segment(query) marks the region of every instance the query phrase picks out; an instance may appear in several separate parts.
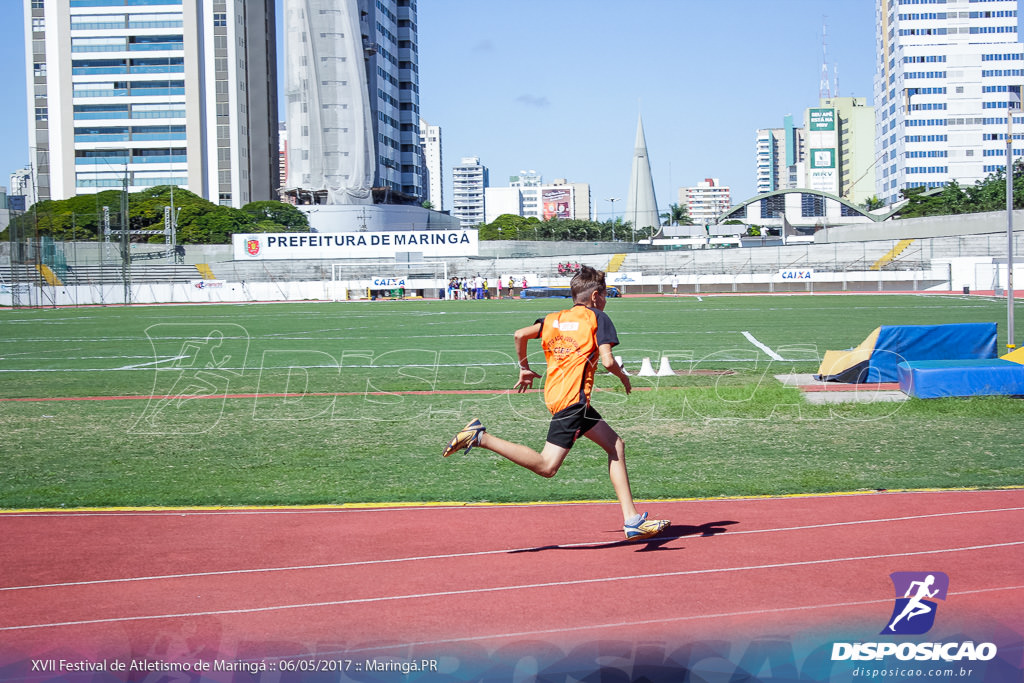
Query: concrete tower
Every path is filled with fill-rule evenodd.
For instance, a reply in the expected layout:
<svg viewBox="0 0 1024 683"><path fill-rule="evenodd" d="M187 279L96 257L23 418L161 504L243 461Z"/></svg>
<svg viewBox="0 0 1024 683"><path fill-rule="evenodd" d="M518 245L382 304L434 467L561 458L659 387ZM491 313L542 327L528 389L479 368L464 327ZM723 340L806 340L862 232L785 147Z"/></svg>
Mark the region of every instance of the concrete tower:
<svg viewBox="0 0 1024 683"><path fill-rule="evenodd" d="M638 123L630 184L627 199L625 220L632 222L634 230L655 229L659 228L660 224L654 187L641 117L638 117Z"/></svg>
<svg viewBox="0 0 1024 683"><path fill-rule="evenodd" d="M315 192L326 192L327 204L371 204L375 164L373 124L364 65L365 46L361 34L359 9L355 2L334 3L327 0L285 0L285 79L289 152L287 186Z"/></svg>
<svg viewBox="0 0 1024 683"><path fill-rule="evenodd" d="M422 152L420 146L418 63L416 3L409 0L285 0L285 80L289 151L287 188L301 195L314 193L332 205L363 205L377 202L418 204L424 197Z"/></svg>

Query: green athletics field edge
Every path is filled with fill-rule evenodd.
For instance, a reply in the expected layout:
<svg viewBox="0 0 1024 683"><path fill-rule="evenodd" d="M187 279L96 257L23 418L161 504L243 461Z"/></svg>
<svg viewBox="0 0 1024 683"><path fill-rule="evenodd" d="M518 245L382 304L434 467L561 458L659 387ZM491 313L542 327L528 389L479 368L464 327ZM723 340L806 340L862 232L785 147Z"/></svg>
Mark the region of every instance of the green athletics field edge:
<svg viewBox="0 0 1024 683"><path fill-rule="evenodd" d="M616 503L614 499L508 502L431 501L362 502L335 504L287 505L189 506L127 506L60 508L24 508L0 509L0 515L47 513L119 513L170 512L220 512L297 511L332 511L401 508L411 509L424 508L567 506ZM708 498L692 497L653 499L636 499L637 503L667 503L738 500L760 500L877 495L891 493L930 493L988 491L1007 491L1024 490L1024 485L1010 485L987 487L949 487L861 490L812 493L800 493L758 496L724 496Z"/></svg>

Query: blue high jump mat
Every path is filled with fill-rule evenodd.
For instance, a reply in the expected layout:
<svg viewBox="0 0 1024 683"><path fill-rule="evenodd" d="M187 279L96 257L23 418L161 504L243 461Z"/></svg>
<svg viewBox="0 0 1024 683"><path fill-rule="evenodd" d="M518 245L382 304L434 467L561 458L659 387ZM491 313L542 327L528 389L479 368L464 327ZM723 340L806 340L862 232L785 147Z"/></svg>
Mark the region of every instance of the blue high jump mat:
<svg viewBox="0 0 1024 683"><path fill-rule="evenodd" d="M844 351L827 351L815 379L822 381L857 383L898 382L897 367L901 362L939 360L995 359L997 326L995 322L930 325L895 325L878 327L857 347Z"/></svg>
<svg viewBox="0 0 1024 683"><path fill-rule="evenodd" d="M1024 395L1024 365L1000 358L987 359L936 360L900 362L897 367L899 387L905 394L917 398Z"/></svg>

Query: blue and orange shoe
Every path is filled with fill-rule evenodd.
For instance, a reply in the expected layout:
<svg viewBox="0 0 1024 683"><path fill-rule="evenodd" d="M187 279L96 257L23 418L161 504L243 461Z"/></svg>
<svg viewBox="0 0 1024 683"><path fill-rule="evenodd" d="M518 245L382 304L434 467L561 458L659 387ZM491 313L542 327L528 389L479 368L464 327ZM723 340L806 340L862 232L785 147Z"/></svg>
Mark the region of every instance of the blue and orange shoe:
<svg viewBox="0 0 1024 683"><path fill-rule="evenodd" d="M480 435L485 432L485 429L478 419L474 419L462 430L455 435L443 452L443 457L447 457L456 451L464 449L464 453L468 453L472 447L479 445Z"/></svg>
<svg viewBox="0 0 1024 683"><path fill-rule="evenodd" d="M633 517L624 524L624 531L627 540L641 540L653 537L669 526L669 520L647 520L648 513L644 512Z"/></svg>

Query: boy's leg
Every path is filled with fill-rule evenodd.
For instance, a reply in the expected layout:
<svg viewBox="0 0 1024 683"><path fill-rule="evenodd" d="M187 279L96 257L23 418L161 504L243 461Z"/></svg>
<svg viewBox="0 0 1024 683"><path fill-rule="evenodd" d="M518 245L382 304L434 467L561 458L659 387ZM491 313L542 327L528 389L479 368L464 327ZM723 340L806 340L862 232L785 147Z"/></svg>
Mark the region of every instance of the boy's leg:
<svg viewBox="0 0 1024 683"><path fill-rule="evenodd" d="M670 525L668 520L649 520L646 513L640 515L635 508L625 462L623 441L603 419L584 434L599 445L609 454L609 475L621 507L624 521L624 529L627 540L641 540L655 536Z"/></svg>
<svg viewBox="0 0 1024 683"><path fill-rule="evenodd" d="M530 447L505 440L487 432L480 434L479 446L492 451L521 466L541 476L548 477L553 477L561 466L570 449L547 442L539 453Z"/></svg>
<svg viewBox="0 0 1024 683"><path fill-rule="evenodd" d="M638 514L633 499L625 461L625 449L624 442L610 426L602 419L584 435L604 449L608 455L609 476L621 507L624 521Z"/></svg>

